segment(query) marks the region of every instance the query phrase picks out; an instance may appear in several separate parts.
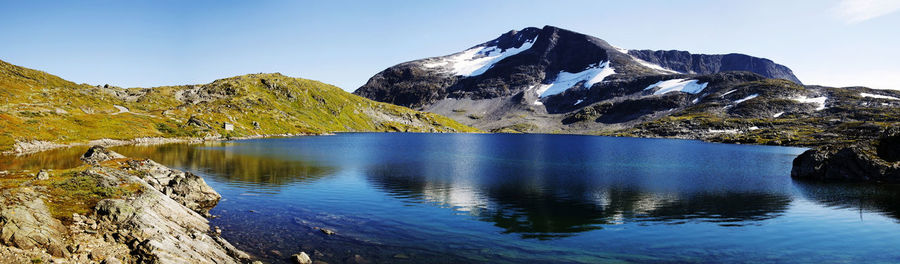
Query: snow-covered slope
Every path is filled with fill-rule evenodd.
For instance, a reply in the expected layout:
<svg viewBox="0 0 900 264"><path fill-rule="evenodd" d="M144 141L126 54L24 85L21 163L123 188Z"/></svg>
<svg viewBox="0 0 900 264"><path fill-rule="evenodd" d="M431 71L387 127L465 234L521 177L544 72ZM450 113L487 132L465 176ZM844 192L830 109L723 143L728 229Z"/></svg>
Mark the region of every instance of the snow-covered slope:
<svg viewBox="0 0 900 264"><path fill-rule="evenodd" d="M506 58L517 54L523 51L530 49L536 39L530 39L516 47L506 49L502 49L496 46L484 46L480 45L462 52L444 57L436 58L422 65L427 68L442 68L450 70L451 74L462 76L476 76L482 74L489 69L496 63Z"/></svg>

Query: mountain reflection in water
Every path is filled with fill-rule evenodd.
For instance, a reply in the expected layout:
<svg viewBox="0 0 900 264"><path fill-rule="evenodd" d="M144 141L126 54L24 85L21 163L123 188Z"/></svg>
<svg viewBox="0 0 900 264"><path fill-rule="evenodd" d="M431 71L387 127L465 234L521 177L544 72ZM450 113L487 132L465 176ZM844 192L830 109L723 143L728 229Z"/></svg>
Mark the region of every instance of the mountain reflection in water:
<svg viewBox="0 0 900 264"><path fill-rule="evenodd" d="M900 185L797 182L790 179L791 160L805 149L704 143L695 141L556 135L351 133L332 136L258 139L208 143L114 147L115 151L136 158L149 158L174 168L192 171L204 177L224 198L212 211L211 224L222 228L222 236L241 249L269 263L288 263L290 254L310 251L315 259L331 263L353 262L359 256L372 263L531 263L676 262L808 262L891 263L900 258L900 253L894 250L900 238ZM82 164L77 158L85 149L71 148L17 157L0 157L0 170L74 167ZM316 228L333 229L337 234L327 235Z"/></svg>
<svg viewBox="0 0 900 264"><path fill-rule="evenodd" d="M199 172L214 178L218 181L250 187L257 187L268 190L277 190L282 187L299 182L315 180L333 174L336 168L318 164L314 161L297 159L289 156L281 156L268 154L262 149L231 142L214 142L202 144L172 144L149 146L120 146L112 149L128 157L151 159L167 166L195 172ZM240 152L234 149L240 147Z"/></svg>
<svg viewBox="0 0 900 264"><path fill-rule="evenodd" d="M758 193L751 192L743 193L732 192L722 193L707 192L697 193L657 193L641 191L639 187L615 186L605 186L591 189L588 182L578 181L586 178L570 177L569 188L552 190L538 188L516 177L520 176L514 168L509 168L501 175L485 176L505 179L502 183L481 186L471 185L461 186L449 180L451 171L436 169L410 171L414 166L377 166L366 173L373 185L396 197L414 202L428 202L466 212L480 220L490 222L510 233L520 234L524 238L544 239L570 236L578 233L602 228L606 225L627 222L639 222L669 224L681 224L687 221L699 221L719 223L724 226L739 226L777 217L790 206L791 198L786 194ZM548 178L560 178L556 175L547 175Z"/></svg>

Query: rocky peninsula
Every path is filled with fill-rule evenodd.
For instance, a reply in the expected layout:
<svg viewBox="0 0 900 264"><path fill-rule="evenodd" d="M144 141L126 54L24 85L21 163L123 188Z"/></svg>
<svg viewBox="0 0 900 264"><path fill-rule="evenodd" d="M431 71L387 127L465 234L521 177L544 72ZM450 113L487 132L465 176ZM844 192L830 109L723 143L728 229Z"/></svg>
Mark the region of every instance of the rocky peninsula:
<svg viewBox="0 0 900 264"><path fill-rule="evenodd" d="M128 158L99 146L94 146L83 155L84 165L73 169L32 172L6 172L0 175L1 192L0 197L0 259L14 263L236 263L251 261L249 255L237 249L218 235L219 230L211 227L205 217L221 198L202 178L191 173L168 168L153 161Z"/></svg>
<svg viewBox="0 0 900 264"><path fill-rule="evenodd" d="M883 132L881 137L877 140L856 142L851 144L827 145L808 150L794 159L791 178L798 179L828 181L855 181L862 182L895 183L900 182L900 129L892 128Z"/></svg>

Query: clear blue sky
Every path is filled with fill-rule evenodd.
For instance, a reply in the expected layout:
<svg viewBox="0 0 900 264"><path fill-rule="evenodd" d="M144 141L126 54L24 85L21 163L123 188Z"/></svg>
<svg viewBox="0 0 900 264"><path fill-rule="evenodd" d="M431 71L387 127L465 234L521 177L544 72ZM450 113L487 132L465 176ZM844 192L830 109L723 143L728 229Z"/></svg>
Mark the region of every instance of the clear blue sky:
<svg viewBox="0 0 900 264"><path fill-rule="evenodd" d="M257 1L20 1L1 0L0 8L0 59L15 64L46 71L76 82L134 87L204 83L224 77L257 72L279 72L291 76L320 80L353 91L374 74L392 65L410 60L453 53L491 39L508 30L534 26L552 25L599 37L617 46L632 49L676 49L702 53L744 53L768 58L792 68L805 83L837 86L864 85L876 88L900 88L900 0L623 1Z"/></svg>

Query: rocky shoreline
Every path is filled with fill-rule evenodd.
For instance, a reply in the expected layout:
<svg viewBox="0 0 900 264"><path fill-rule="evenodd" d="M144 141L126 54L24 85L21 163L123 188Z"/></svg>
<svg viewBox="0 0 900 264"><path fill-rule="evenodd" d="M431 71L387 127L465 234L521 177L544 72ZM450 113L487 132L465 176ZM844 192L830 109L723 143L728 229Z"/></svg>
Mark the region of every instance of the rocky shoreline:
<svg viewBox="0 0 900 264"><path fill-rule="evenodd" d="M153 161L128 158L99 146L94 146L82 158L84 165L74 169L55 171L39 171L37 175L25 173L8 173L0 176L3 185L0 197L0 259L14 263L233 263L251 262L251 257L217 235L221 231L211 227L205 217L222 197L197 175L168 168Z"/></svg>
<svg viewBox="0 0 900 264"><path fill-rule="evenodd" d="M257 135L241 137L226 137L218 136L214 137L192 138L177 138L147 137L130 139L126 140L110 139L99 139L81 143L72 143L64 144L47 141L41 141L37 140L29 141L20 141L15 143L12 150L1 153L3 155L19 155L30 154L60 148L83 146L98 146L109 147L127 145L154 145L176 143L199 143L209 141L234 140L259 138L280 137L305 136L320 135L334 135L330 133L314 134L306 134L302 133L298 134L284 133L286 134L277 134Z"/></svg>
<svg viewBox="0 0 900 264"><path fill-rule="evenodd" d="M879 183L900 183L900 129L894 128L884 131L879 139L848 144L826 145L808 150L794 159L791 174L791 178L803 180L872 182Z"/></svg>

